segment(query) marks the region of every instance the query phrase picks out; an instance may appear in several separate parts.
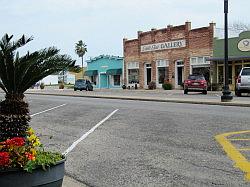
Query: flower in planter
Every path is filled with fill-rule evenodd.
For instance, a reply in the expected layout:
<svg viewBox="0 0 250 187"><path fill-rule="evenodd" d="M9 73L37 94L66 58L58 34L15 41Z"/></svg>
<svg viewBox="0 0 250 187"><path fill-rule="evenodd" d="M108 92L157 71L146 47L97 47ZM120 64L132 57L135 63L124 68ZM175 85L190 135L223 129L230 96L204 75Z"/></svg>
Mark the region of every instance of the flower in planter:
<svg viewBox="0 0 250 187"><path fill-rule="evenodd" d="M30 171L38 166L46 167L44 166L49 166L62 158L62 154L56 153L46 152L42 147L38 137L35 135L34 130L29 127L29 122L31 118L29 112L29 107L24 95L25 91L45 77L47 76L65 69L73 71L79 71L80 69L70 57L66 55L60 55L59 50L54 47L51 47L37 51L32 53L28 52L24 56L20 56L17 50L34 39L32 37L28 38L24 35L16 41L12 41L13 35L5 34L0 42L0 87L5 93L5 100L0 101L0 169L13 168L19 168Z"/></svg>
<svg viewBox="0 0 250 187"><path fill-rule="evenodd" d="M9 165L10 161L10 157L8 152L0 152L0 167L7 167Z"/></svg>

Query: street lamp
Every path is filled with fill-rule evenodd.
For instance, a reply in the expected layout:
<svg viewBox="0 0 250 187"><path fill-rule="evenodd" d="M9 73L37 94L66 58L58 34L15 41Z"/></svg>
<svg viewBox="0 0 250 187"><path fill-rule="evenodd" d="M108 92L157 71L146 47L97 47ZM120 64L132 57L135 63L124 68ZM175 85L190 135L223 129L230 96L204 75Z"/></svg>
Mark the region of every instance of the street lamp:
<svg viewBox="0 0 250 187"><path fill-rule="evenodd" d="M224 46L224 81L223 92L222 90L223 95L221 97L221 102L227 102L232 100L233 98L232 94L231 93L229 88L228 71L228 0L224 0L224 10L225 18L224 23L225 21L225 27Z"/></svg>

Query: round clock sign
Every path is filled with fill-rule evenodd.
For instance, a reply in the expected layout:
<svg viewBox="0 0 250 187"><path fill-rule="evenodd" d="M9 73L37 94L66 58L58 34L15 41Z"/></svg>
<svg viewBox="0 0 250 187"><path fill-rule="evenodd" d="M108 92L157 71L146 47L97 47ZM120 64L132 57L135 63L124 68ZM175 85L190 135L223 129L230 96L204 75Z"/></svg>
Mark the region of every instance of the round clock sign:
<svg viewBox="0 0 250 187"><path fill-rule="evenodd" d="M246 51L250 51L250 39L241 39L243 40L239 41L238 45L238 49L241 51L248 52Z"/></svg>

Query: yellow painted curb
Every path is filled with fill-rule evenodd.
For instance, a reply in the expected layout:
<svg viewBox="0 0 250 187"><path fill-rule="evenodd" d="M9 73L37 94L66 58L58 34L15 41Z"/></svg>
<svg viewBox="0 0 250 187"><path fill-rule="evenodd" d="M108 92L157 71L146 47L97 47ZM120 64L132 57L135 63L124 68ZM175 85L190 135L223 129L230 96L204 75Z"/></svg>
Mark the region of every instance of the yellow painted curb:
<svg viewBox="0 0 250 187"><path fill-rule="evenodd" d="M235 162L235 164L234 166L238 168L247 174L245 174L245 179L248 181L250 181L250 163L240 152L236 147L231 144L231 142L225 137L232 135L242 134L246 133L250 133L250 131L241 131L237 132L234 132L226 133L218 135L215 136L215 138L220 144L223 148L224 150L227 154L229 158ZM236 140L235 138L234 140Z"/></svg>

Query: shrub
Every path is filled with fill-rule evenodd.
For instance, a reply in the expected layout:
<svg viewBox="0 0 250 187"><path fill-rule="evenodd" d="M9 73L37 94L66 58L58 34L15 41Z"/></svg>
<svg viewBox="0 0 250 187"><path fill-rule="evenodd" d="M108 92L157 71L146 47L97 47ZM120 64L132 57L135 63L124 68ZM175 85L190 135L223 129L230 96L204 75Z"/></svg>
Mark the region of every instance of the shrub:
<svg viewBox="0 0 250 187"><path fill-rule="evenodd" d="M64 89L64 84L62 83L59 84L59 89Z"/></svg>
<svg viewBox="0 0 250 187"><path fill-rule="evenodd" d="M162 84L162 88L165 90L172 90L172 84L169 82L164 82L166 83Z"/></svg>
<svg viewBox="0 0 250 187"><path fill-rule="evenodd" d="M151 90L156 89L156 83L153 81L151 81L148 86L148 90L149 89Z"/></svg>
<svg viewBox="0 0 250 187"><path fill-rule="evenodd" d="M45 87L44 83L41 83L40 85L40 89L44 89Z"/></svg>

